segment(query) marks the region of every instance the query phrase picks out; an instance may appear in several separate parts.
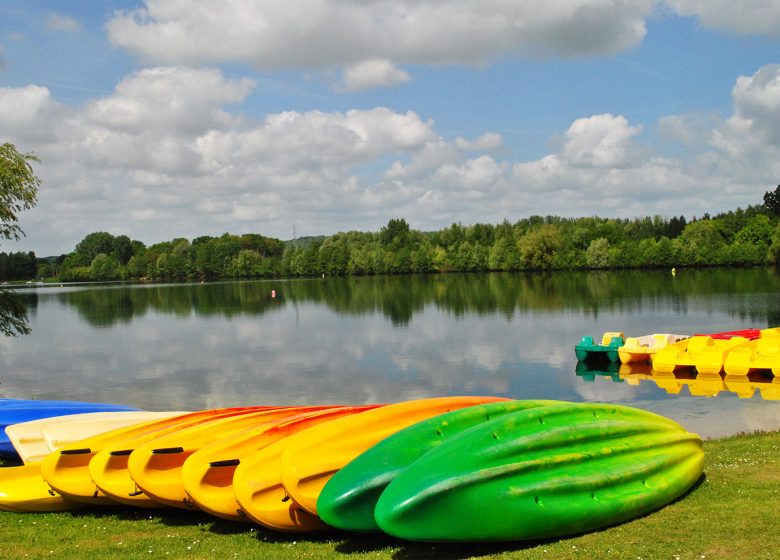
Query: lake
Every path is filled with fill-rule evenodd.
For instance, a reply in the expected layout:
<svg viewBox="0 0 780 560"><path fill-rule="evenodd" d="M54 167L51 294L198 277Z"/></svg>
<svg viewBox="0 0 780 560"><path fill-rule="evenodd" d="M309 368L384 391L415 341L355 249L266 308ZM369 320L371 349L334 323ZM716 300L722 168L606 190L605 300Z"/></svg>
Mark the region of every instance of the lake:
<svg viewBox="0 0 780 560"><path fill-rule="evenodd" d="M0 339L0 396L118 402L152 410L190 410L223 406L387 402L434 396L470 394L620 403L655 411L680 422L687 428L709 438L758 429L780 429L780 378L754 376L745 384L722 377L699 379L692 375L658 377L641 368L591 371L578 365L572 348L584 334L600 338L604 331L623 331L628 337L660 332L688 334L780 325L780 277L773 269L715 270L644 271L466 274L231 282L207 284L95 285L40 287L20 290L29 309L32 335Z"/></svg>

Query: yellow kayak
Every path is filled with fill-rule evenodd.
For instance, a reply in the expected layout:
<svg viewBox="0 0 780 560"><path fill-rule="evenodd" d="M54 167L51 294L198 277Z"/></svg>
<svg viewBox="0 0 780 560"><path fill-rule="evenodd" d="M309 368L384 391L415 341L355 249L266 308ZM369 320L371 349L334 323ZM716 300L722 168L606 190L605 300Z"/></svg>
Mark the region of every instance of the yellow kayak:
<svg viewBox="0 0 780 560"><path fill-rule="evenodd" d="M271 425L304 411L318 410L323 407L285 407L255 411L238 415L234 415L182 428L138 444L129 454L129 449L123 447L121 442L114 446L107 446L90 461L89 470L92 479L102 492L116 501L130 505L152 507L159 505L184 508L190 508L194 505L187 500L181 476L181 468L185 460L196 451L209 444L247 429L263 425Z"/></svg>
<svg viewBox="0 0 780 560"><path fill-rule="evenodd" d="M40 462L50 453L72 442L81 440L102 433L123 427L183 414L187 412L111 411L113 412L95 412L45 418L6 426L6 433L24 463Z"/></svg>
<svg viewBox="0 0 780 560"><path fill-rule="evenodd" d="M239 414L265 407L243 407L200 411L117 429L66 445L45 457L41 465L41 474L54 491L68 499L95 505L112 505L117 503L101 492L91 479L88 469L89 461L107 445L112 445L121 440L132 446L187 426L230 415Z"/></svg>
<svg viewBox="0 0 780 560"><path fill-rule="evenodd" d="M191 455L183 465L181 475L188 498L201 509L215 516L233 521L253 521L247 513L241 510L233 489L234 474L238 466L246 462L257 452L293 434L314 426L340 417L359 413L376 407L377 405L351 407L337 407L319 411L299 414L269 427L264 425L238 433L207 446ZM289 510L290 502L277 501L274 505L279 511L279 516L284 516ZM287 523L292 523L288 512ZM299 524L307 521L299 518ZM280 485L282 499L283 490Z"/></svg>
<svg viewBox="0 0 780 560"><path fill-rule="evenodd" d="M241 508L250 518L263 525L277 530L290 531L316 530L325 526L316 517L316 500L323 486L336 471L352 459L382 439L414 423L439 414L468 406L506 399L494 397L444 397L418 400L389 405L324 423L290 436L259 451L237 467L233 483L234 491Z"/></svg>
<svg viewBox="0 0 780 560"><path fill-rule="evenodd" d="M35 462L24 465L0 468L0 510L18 512L51 512L71 510L83 506L83 504L67 500L51 490L41 475L41 462Z"/></svg>

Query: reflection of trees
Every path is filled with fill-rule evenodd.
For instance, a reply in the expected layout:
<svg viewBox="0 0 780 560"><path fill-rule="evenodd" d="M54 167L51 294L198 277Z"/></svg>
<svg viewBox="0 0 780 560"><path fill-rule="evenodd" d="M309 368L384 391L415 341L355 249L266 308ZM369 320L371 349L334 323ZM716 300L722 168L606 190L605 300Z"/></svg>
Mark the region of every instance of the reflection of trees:
<svg viewBox="0 0 780 560"><path fill-rule="evenodd" d="M34 292L22 292L18 293L13 290L0 288L0 333L6 336L15 336L18 334L30 334L30 329L28 323L28 317L29 313L34 312L37 305L37 294Z"/></svg>
<svg viewBox="0 0 780 560"><path fill-rule="evenodd" d="M231 282L227 283L105 287L62 292L58 296L62 302L77 308L80 315L95 326L107 326L120 322L127 322L152 310L158 313L210 316L259 315L286 303L314 303L326 306L341 314L383 313L396 327L408 324L414 314L431 304L457 316L468 313L512 315L532 311L579 311L595 315L604 311L639 312L660 305L684 313L693 301L702 297L710 298L719 310L760 325L780 326L780 279L772 269L713 269L696 271L688 269L674 277L669 272L645 271L453 274L314 279L267 282ZM277 298L270 296L273 289Z"/></svg>

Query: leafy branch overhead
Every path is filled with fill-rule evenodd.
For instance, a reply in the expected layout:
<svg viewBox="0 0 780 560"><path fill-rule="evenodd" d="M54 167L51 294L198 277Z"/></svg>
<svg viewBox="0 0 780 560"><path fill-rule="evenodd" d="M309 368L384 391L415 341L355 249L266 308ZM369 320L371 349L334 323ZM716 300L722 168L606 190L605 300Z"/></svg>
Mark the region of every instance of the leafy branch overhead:
<svg viewBox="0 0 780 560"><path fill-rule="evenodd" d="M6 143L0 146L0 237L17 240L24 234L18 224L17 212L32 208L37 203L37 193L41 182L32 169L30 162L39 162L38 158L32 153L23 154L18 152L14 144Z"/></svg>
<svg viewBox="0 0 780 560"><path fill-rule="evenodd" d="M13 144L5 143L0 146L0 237L9 240L19 240L24 233L18 224L17 213L34 207L37 201L37 193L42 181L35 175L30 162L40 162L33 153L19 153ZM10 290L0 289L0 333L9 336L29 333L27 310L18 296Z"/></svg>

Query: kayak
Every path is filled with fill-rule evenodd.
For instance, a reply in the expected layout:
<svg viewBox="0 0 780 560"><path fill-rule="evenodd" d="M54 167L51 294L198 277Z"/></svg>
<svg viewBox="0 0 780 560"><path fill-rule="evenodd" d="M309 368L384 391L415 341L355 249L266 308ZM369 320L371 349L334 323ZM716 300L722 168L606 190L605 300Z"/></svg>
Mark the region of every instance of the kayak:
<svg viewBox="0 0 780 560"><path fill-rule="evenodd" d="M250 514L242 510L236 499L233 487L234 474L239 465L248 461L252 455L268 446L304 429L344 416L365 411L380 405L368 405L352 407L336 407L314 412L302 413L270 426L264 425L243 431L209 445L193 453L183 464L181 474L188 500L192 502L201 509L215 516L232 521L253 521ZM286 524L292 524L294 516L299 524L307 521L306 516L300 515L291 516L289 503L278 501L273 505L278 507L280 517L287 515ZM257 492L253 497L258 498Z"/></svg>
<svg viewBox="0 0 780 560"><path fill-rule="evenodd" d="M379 498L374 513L378 526L392 536L408 540L463 542L538 540L582 533L630 520L655 510L682 496L701 476L704 464L700 438L672 421L652 413L624 406L592 403L565 403L514 412L468 429L415 461L386 487Z"/></svg>
<svg viewBox="0 0 780 560"><path fill-rule="evenodd" d="M87 408L106 407L121 407L126 410L134 410L133 408L122 405L118 405L105 403L99 403L83 401L64 400L27 399L0 397L0 409L7 407L26 408L30 409L35 408L53 408L62 407L75 408L82 407Z"/></svg>
<svg viewBox="0 0 780 560"><path fill-rule="evenodd" d="M458 434L477 425L516 411L562 403L554 401L512 400L472 406L435 416L412 425L384 439L358 456L337 472L325 485L317 501L317 511L321 519L327 524L340 529L355 531L380 531L374 519L374 510L379 497L388 484L420 457L450 440Z"/></svg>
<svg viewBox="0 0 780 560"><path fill-rule="evenodd" d="M25 465L0 468L0 510L18 512L51 512L72 510L84 505L67 500L52 491L41 475L41 462L34 462Z"/></svg>
<svg viewBox="0 0 780 560"><path fill-rule="evenodd" d="M270 425L307 410L317 410L322 407L281 407L247 412L181 428L138 444L129 454L117 452L123 445L106 447L90 461L89 470L92 480L106 495L119 502L127 504L152 506L156 504L187 509L193 508L194 504L187 498L181 475L182 466L186 459L199 449L241 431L261 425Z"/></svg>
<svg viewBox="0 0 780 560"><path fill-rule="evenodd" d="M453 397L441 399L427 399L384 406L325 422L286 437L259 450L237 466L233 478L233 491L243 514L260 525L280 531L307 532L328 529L314 512L303 506L284 483L284 461L288 453L302 467L308 466L311 474L309 490L315 492L313 501L315 506L319 490L333 473L361 452L386 436L415 422L442 412L490 401L506 400L493 397ZM311 453L308 458L302 452L308 447Z"/></svg>
<svg viewBox="0 0 780 560"><path fill-rule="evenodd" d="M284 441L285 450L281 457L279 472L284 489L292 500L303 509L317 515L317 500L322 489L334 473L360 454L383 439L415 423L437 415L470 406L508 400L496 397L460 396L432 398L408 401L382 407L353 416L346 417L314 427L294 435ZM263 466L261 472L276 468Z"/></svg>
<svg viewBox="0 0 780 560"><path fill-rule="evenodd" d="M50 417L70 415L89 412L128 411L138 410L135 408L123 405L103 403L93 403L77 401L38 401L23 399L3 399L0 408L0 459L8 459L17 460L19 457L5 431L6 427L16 424Z"/></svg>
<svg viewBox="0 0 780 560"><path fill-rule="evenodd" d="M158 419L184 414L184 412L117 411L115 412L92 412L46 418L15 424L7 427L6 432L23 463L39 462L50 453L69 443L122 427Z"/></svg>
<svg viewBox="0 0 780 560"><path fill-rule="evenodd" d="M100 451L108 445L112 445L119 441L123 442L128 455L134 446L186 426L248 411L256 410L262 407L242 407L199 411L118 429L68 444L45 457L41 465L41 474L54 491L68 499L94 505L115 505L117 502L107 497L92 481L88 468L90 460Z"/></svg>

